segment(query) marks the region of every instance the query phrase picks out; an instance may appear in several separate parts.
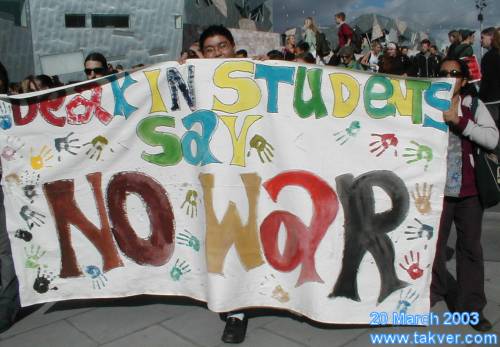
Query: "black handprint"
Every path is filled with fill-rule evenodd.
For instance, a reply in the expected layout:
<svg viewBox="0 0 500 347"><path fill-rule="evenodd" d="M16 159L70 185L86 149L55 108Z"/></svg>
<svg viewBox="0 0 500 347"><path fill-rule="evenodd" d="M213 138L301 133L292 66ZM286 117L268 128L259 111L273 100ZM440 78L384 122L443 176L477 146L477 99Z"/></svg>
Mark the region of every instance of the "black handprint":
<svg viewBox="0 0 500 347"><path fill-rule="evenodd" d="M27 242L31 241L32 237L33 237L31 233L29 231L22 229L17 229L15 233L15 237L23 240Z"/></svg>
<svg viewBox="0 0 500 347"><path fill-rule="evenodd" d="M41 294L48 292L50 290L55 290L59 289L57 287L49 288L51 281L53 281L54 277L52 273L45 273L45 272L41 274L41 270L42 269L38 268L37 276L33 285L33 289L37 292Z"/></svg>
<svg viewBox="0 0 500 347"><path fill-rule="evenodd" d="M40 224L45 224L44 217L45 219L45 215L42 214L34 211L29 208L29 207L25 205L21 209L20 214L24 221L25 220L30 230L31 229L36 225L38 227L42 225Z"/></svg>
<svg viewBox="0 0 500 347"><path fill-rule="evenodd" d="M40 174L37 174L33 172L30 172L26 170L22 176L21 179L23 186L23 192L26 197L33 203L34 199L37 195L37 191L36 188L39 182L40 176Z"/></svg>
<svg viewBox="0 0 500 347"><path fill-rule="evenodd" d="M72 150L75 149L79 149L81 146L72 143L80 141L77 138L71 139L69 138L74 135L74 132L70 132L67 136L59 138L54 139L56 151L58 152L58 161L61 161L61 156L63 151L65 151L73 155L74 155L78 154Z"/></svg>

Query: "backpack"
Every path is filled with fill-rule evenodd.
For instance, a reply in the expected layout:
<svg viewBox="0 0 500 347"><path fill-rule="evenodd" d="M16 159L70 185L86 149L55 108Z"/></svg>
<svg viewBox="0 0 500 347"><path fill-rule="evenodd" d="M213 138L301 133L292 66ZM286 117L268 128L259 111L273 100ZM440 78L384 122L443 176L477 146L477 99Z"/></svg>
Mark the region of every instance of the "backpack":
<svg viewBox="0 0 500 347"><path fill-rule="evenodd" d="M356 27L352 28L352 33L351 45L353 48L355 53L358 54L362 52L362 48L363 38L362 33L359 27L358 26L354 26Z"/></svg>
<svg viewBox="0 0 500 347"><path fill-rule="evenodd" d="M319 57L324 57L330 54L331 49L330 48L330 44L326 38L325 34L319 31L316 35L316 52Z"/></svg>
<svg viewBox="0 0 500 347"><path fill-rule="evenodd" d="M474 145L473 155L474 157L474 167L476 179L476 185L483 208L488 208L494 206L500 202L500 149L498 145L495 149L488 151L478 145ZM478 105L478 98L474 96L470 109L473 115L475 115Z"/></svg>

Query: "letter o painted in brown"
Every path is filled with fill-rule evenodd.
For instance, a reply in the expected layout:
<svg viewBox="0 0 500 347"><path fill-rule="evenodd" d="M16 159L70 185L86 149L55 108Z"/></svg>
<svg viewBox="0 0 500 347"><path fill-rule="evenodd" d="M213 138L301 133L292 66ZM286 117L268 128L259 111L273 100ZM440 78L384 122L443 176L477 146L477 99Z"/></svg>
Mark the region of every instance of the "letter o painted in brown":
<svg viewBox="0 0 500 347"><path fill-rule="evenodd" d="M112 177L107 190L107 201L112 230L119 247L125 254L139 264L147 264L155 266L160 266L166 264L172 256L175 246L174 242L175 224L173 210L166 191L161 184L145 174L136 172L120 172ZM151 227L151 233L148 239L144 239L137 236L129 221L126 208L126 198L129 193L134 193L140 196L145 203Z"/></svg>

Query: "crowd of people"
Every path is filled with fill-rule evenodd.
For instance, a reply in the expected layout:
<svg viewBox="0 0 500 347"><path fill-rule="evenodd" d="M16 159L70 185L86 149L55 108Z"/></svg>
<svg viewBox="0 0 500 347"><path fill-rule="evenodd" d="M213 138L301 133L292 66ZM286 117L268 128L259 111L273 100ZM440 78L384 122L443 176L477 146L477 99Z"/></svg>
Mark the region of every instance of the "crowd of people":
<svg viewBox="0 0 500 347"><path fill-rule="evenodd" d="M330 65L358 70L419 77L449 77L457 80L450 108L443 116L451 129L448 159L448 173L443 210L437 245L431 289L431 304L444 299L451 311L478 312L481 319L472 327L482 332L491 329L491 324L483 315L486 299L484 292L484 270L480 239L483 208L478 198L473 167L470 154L474 144L491 150L498 145L498 119L500 104L500 28L487 28L481 34L481 45L488 50L481 62L482 77L478 93L474 84L468 83L470 79L469 67L462 58L473 55L474 32L468 30L450 31L450 45L445 55L441 56L436 46L426 39L421 41L419 53L412 57L408 57L408 47L399 47L397 43L373 41L368 52L356 57L358 50L354 43L353 31L346 22L346 16L342 12L335 15L338 28L338 46L333 49L326 49L325 41L311 17L305 19L303 40L297 43L294 35L287 36L283 49L270 51L263 59L282 60L311 64ZM182 63L187 59L228 58L248 57L246 50L236 50L237 45L229 29L219 25L213 25L204 30L198 41L189 47L178 60ZM8 271L2 268L0 301L3 305L0 311L0 330L8 328L13 321L18 303L17 295L13 289L17 284L13 267ZM18 84L9 84L7 72L0 63L0 93L15 94L48 89L61 85L57 78L44 75L30 76ZM248 317L242 312L231 312L221 315L227 322L221 339L228 343L239 343L245 339ZM84 71L89 80L124 70L122 66L112 67L101 53L91 53L85 58ZM456 279L446 269L446 246L453 221L457 230L457 270ZM3 264L12 264L5 225L5 216L3 216L0 249ZM456 180L456 173L460 179L459 185L450 183L452 179ZM457 157L460 165L456 165Z"/></svg>

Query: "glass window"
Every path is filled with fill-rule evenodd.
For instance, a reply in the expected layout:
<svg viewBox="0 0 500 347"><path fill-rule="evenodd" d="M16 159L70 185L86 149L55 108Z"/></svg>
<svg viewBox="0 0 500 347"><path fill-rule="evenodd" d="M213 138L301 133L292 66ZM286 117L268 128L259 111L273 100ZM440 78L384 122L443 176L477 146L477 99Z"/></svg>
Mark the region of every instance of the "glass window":
<svg viewBox="0 0 500 347"><path fill-rule="evenodd" d="M129 15L119 15L97 14L93 14L91 18L92 18L92 27L97 28L129 28Z"/></svg>
<svg viewBox="0 0 500 347"><path fill-rule="evenodd" d="M85 14L66 14L65 17L65 26L68 28L78 28L85 27L85 23L86 17L85 19Z"/></svg>

